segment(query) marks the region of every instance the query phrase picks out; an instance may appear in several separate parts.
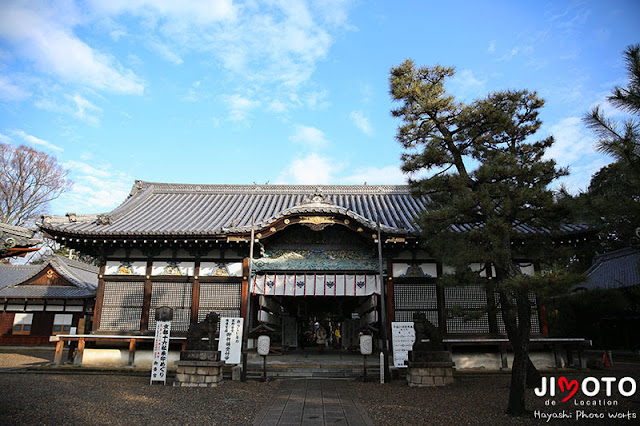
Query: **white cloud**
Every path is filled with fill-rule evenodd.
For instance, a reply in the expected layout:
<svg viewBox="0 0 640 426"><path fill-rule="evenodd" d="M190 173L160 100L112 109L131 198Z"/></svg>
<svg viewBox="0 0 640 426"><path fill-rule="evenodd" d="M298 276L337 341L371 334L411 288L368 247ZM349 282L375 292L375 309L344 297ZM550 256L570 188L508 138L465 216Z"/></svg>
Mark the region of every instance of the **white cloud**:
<svg viewBox="0 0 640 426"><path fill-rule="evenodd" d="M76 107L75 116L80 119L85 120L93 124L98 124L99 120L93 113L97 113L102 112L102 109L94 105L89 101L77 94L71 97Z"/></svg>
<svg viewBox="0 0 640 426"><path fill-rule="evenodd" d="M559 179L554 186L559 187L561 183L570 193L575 194L586 191L589 185L592 175L611 162L611 160L607 160L604 156L589 156L589 159L580 164L575 164L570 167L570 175Z"/></svg>
<svg viewBox="0 0 640 426"><path fill-rule="evenodd" d="M296 125L294 134L289 138L291 141L302 144L312 149L320 149L326 147L328 143L323 132L315 127L299 125Z"/></svg>
<svg viewBox="0 0 640 426"><path fill-rule="evenodd" d="M478 97L484 95L486 82L477 78L470 69L464 69L466 70L457 71L453 78L450 79L450 84L458 97L469 99L473 99Z"/></svg>
<svg viewBox="0 0 640 426"><path fill-rule="evenodd" d="M250 99L239 94L235 94L233 95L225 95L223 98L229 108L229 119L233 122L243 122L247 120L249 115L252 110L258 107L262 103L259 101Z"/></svg>
<svg viewBox="0 0 640 426"><path fill-rule="evenodd" d="M14 83L11 79L6 76L0 75L0 99L9 100L13 101L22 100L28 98L30 95L28 91Z"/></svg>
<svg viewBox="0 0 640 426"><path fill-rule="evenodd" d="M595 139L588 129L586 129L580 117L569 117L562 120L558 123L549 127L548 132L555 137L555 144L545 152L545 157L555 159L558 164L564 166L570 165L584 156L594 153L593 147Z"/></svg>
<svg viewBox="0 0 640 426"><path fill-rule="evenodd" d="M312 153L305 156L295 158L286 169L280 173L277 183L284 184L330 184L335 180L334 175L344 167L337 161L329 157L321 156L315 153Z"/></svg>
<svg viewBox="0 0 640 426"><path fill-rule="evenodd" d="M490 53L494 53L496 49L496 41L494 40L492 40L489 45L488 49L486 50Z"/></svg>
<svg viewBox="0 0 640 426"><path fill-rule="evenodd" d="M368 118L367 118L362 111L352 111L349 116L349 117L357 128L361 131L368 136L373 136L373 129Z"/></svg>
<svg viewBox="0 0 640 426"><path fill-rule="evenodd" d="M112 172L108 170L104 169L99 169L86 163L72 160L61 163L64 168L72 170L76 174L86 175L90 175L94 177L103 178L107 178L111 176Z"/></svg>
<svg viewBox="0 0 640 426"><path fill-rule="evenodd" d="M230 0L200 1L143 0L139 1L122 0L100 1L96 0L91 2L97 16L109 16L114 22L123 17L136 17L153 36L162 38L163 47L160 53L166 56L164 49L176 55L173 59L182 57L180 51L197 50L208 52L221 62L233 75L256 82L268 82L296 88L309 79L315 68L316 62L325 58L333 41L330 31L346 26L346 16L351 2L344 0L337 0L329 3L286 0L276 0L268 2L248 2L236 5ZM152 45L158 42L156 38Z"/></svg>
<svg viewBox="0 0 640 426"><path fill-rule="evenodd" d="M340 178L340 183L345 184L362 184L366 182L368 184L393 184L402 185L407 183L407 176L402 172L398 166L386 166L381 168L375 167L365 167L357 168L353 174Z"/></svg>
<svg viewBox="0 0 640 426"><path fill-rule="evenodd" d="M83 162L71 160L63 163L63 167L70 169L69 177L75 182L72 190L64 194L52 203L52 208L63 208L60 206L73 206L74 212L91 213L99 213L109 211L121 204L128 197L133 180L128 174L114 169L108 164L103 164L99 166L90 165ZM59 215L64 212L55 212Z"/></svg>
<svg viewBox="0 0 640 426"><path fill-rule="evenodd" d="M103 110L85 98L78 94L72 95L65 95L60 99L56 99L52 97L48 98L39 98L34 103L35 107L51 111L70 115L96 126L100 121L98 116Z"/></svg>
<svg viewBox="0 0 640 426"><path fill-rule="evenodd" d="M513 47L511 51L506 53L501 57L496 60L498 61L509 61L519 53L520 49L519 47Z"/></svg>
<svg viewBox="0 0 640 426"><path fill-rule="evenodd" d="M152 48L168 61L175 65L181 65L183 62L182 58L168 47L167 45L159 42L152 43Z"/></svg>
<svg viewBox="0 0 640 426"><path fill-rule="evenodd" d="M36 146L55 151L60 151L58 152L64 151L64 149L52 143L42 139L38 138L21 130L15 129L8 132L12 135L19 138L24 142L30 145L36 145Z"/></svg>
<svg viewBox="0 0 640 426"><path fill-rule="evenodd" d="M201 25L221 21L219 20L230 19L234 17L236 10L233 4L232 0L212 0L208 1L196 0L183 0L179 2L171 0L140 0L136 1L128 0L111 0L107 1L99 0L91 0L90 2L96 10L111 15L117 15L128 14L142 16L151 21L157 19L157 15L167 17L171 17L177 21L186 21Z"/></svg>
<svg viewBox="0 0 640 426"><path fill-rule="evenodd" d="M327 108L330 106L330 102L328 100L328 93L325 89L321 91L313 91L303 94L303 100L308 107L313 110L322 110Z"/></svg>
<svg viewBox="0 0 640 426"><path fill-rule="evenodd" d="M0 37L10 42L14 48L14 53L32 62L42 73L56 76L65 81L107 91L130 94L142 94L145 83L130 70L124 68L112 57L93 49L73 34L72 27L80 22L74 13L64 14L70 10L66 7L61 7L60 10L44 7L40 4L26 3L2 2L0 6Z"/></svg>

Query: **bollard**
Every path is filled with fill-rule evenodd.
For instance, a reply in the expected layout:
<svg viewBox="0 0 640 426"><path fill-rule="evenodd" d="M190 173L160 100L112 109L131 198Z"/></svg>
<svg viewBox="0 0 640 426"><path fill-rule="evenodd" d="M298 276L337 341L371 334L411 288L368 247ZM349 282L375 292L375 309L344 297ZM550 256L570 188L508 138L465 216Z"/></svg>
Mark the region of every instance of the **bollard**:
<svg viewBox="0 0 640 426"><path fill-rule="evenodd" d="M384 384L384 352L381 351L380 354L380 383L383 384Z"/></svg>

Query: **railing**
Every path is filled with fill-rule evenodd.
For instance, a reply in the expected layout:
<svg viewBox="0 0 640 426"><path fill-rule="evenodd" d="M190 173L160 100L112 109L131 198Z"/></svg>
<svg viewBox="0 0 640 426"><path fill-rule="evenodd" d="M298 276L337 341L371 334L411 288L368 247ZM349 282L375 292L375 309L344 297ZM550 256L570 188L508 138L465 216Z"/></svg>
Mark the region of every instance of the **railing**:
<svg viewBox="0 0 640 426"><path fill-rule="evenodd" d="M592 345L592 341L582 338L530 338L530 343L536 345L552 345L556 367L558 368L562 367L561 358L559 354L559 348L564 348L566 352L566 356L568 364L573 364L573 351L577 349L577 367L582 368L586 367L585 360L583 354L583 348ZM443 342L451 353L453 346L465 346L488 345L498 346L501 354L501 369L508 369L507 354L507 348L510 343L509 338L444 338Z"/></svg>
<svg viewBox="0 0 640 426"><path fill-rule="evenodd" d="M70 347L69 360L74 359L74 351L75 353L75 364L81 364L86 342L90 341L94 342L125 343L129 343L129 351L128 366L134 366L135 358L136 344L141 341L154 342L155 336L137 336L107 335L78 334L74 335L54 335L49 338L50 342L56 342L56 347L54 361L54 365L58 365L62 364L62 358L65 342L77 342L77 348ZM170 336L170 342L180 341L183 351L186 347L186 337L176 337Z"/></svg>

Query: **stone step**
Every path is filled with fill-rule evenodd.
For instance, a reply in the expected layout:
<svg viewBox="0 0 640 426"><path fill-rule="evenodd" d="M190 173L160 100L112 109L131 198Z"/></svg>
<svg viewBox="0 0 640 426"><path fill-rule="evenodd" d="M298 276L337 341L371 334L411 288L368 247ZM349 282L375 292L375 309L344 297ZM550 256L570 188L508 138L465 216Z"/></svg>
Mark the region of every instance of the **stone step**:
<svg viewBox="0 0 640 426"><path fill-rule="evenodd" d="M347 368L341 367L337 368L325 367L289 366L285 368L277 366L267 366L267 377L297 378L352 378L361 377L364 371L362 367L351 367ZM263 369L256 366L249 366L247 373L248 377L262 377ZM367 376L379 376L380 371L378 366L372 366L367 368Z"/></svg>

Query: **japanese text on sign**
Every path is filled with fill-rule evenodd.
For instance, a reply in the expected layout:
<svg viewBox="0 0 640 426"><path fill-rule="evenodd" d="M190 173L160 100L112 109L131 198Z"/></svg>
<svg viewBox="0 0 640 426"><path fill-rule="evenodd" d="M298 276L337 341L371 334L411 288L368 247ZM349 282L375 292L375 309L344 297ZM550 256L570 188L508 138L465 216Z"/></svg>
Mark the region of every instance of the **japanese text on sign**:
<svg viewBox="0 0 640 426"><path fill-rule="evenodd" d="M222 360L227 364L239 364L241 357L243 326L243 318L221 318L219 344L218 349L221 353Z"/></svg>
<svg viewBox="0 0 640 426"><path fill-rule="evenodd" d="M151 372L151 377L150 384L154 381L162 381L166 386L166 380L168 361L170 335L171 323L167 321L156 321L156 328L153 351L153 360Z"/></svg>
<svg viewBox="0 0 640 426"><path fill-rule="evenodd" d="M408 361L408 352L412 350L413 344L415 340L414 322L392 322L392 334L393 348L394 366L397 368L406 368L405 361Z"/></svg>

